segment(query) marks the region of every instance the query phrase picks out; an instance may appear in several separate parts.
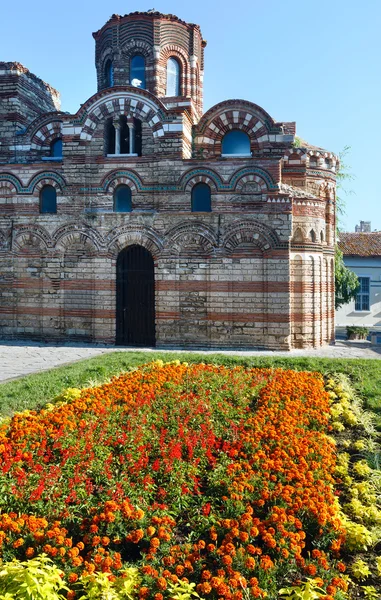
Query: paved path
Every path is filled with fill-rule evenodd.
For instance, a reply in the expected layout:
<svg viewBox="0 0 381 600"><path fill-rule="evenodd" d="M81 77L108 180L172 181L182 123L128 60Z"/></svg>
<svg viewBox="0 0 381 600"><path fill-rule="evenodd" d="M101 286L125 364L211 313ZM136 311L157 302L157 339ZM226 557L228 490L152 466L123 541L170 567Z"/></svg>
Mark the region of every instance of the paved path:
<svg viewBox="0 0 381 600"><path fill-rule="evenodd" d="M0 382L26 375L46 370L83 359L89 358L114 351L134 351L137 349L118 348L107 346L99 346L87 344L67 344L61 345L26 342L0 341ZM206 355L217 353L228 355L247 356L275 356L298 357L318 357L351 359L356 358L381 359L381 346L371 346L370 342L364 341L351 342L338 340L335 346L328 346L320 349L298 350L293 350L289 352L255 351L208 351L202 352ZM152 349L138 349L140 350L153 351ZM194 353L202 353L200 350Z"/></svg>

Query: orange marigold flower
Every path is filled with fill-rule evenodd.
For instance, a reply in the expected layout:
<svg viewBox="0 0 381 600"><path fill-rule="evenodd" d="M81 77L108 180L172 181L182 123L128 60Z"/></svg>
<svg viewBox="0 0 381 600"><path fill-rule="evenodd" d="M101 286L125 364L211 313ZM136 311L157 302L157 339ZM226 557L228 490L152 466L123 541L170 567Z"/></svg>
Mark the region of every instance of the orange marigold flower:
<svg viewBox="0 0 381 600"><path fill-rule="evenodd" d="M23 545L24 544L24 540L23 538L19 538L13 542L13 547L16 548L17 548Z"/></svg>
<svg viewBox="0 0 381 600"><path fill-rule="evenodd" d="M167 582L165 578L164 577L160 577L156 580L156 584L159 589L164 591L167 587Z"/></svg>
<svg viewBox="0 0 381 600"><path fill-rule="evenodd" d="M78 580L78 576L77 573L73 572L69 574L68 579L69 583L74 583Z"/></svg>

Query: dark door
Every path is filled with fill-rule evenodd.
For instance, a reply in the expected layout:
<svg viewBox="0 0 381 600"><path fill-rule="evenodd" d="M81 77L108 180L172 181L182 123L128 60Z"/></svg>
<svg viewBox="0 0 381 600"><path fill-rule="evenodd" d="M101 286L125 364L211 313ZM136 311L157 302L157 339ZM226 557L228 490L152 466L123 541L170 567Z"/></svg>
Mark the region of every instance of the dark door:
<svg viewBox="0 0 381 600"><path fill-rule="evenodd" d="M116 343L121 345L140 346L155 346L155 316L154 293L154 263L150 252L141 246L133 245L121 251L117 259L116 310Z"/></svg>

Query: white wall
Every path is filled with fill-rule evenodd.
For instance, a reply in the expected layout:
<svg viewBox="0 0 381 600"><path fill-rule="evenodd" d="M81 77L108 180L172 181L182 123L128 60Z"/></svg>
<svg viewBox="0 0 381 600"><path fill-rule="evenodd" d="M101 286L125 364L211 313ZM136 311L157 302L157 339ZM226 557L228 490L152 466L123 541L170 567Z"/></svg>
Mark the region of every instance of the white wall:
<svg viewBox="0 0 381 600"><path fill-rule="evenodd" d="M344 327L348 325L363 326L381 331L381 257L374 258L360 257L344 257L345 265L361 277L370 277L370 311L355 311L355 300L337 309L335 317L336 327Z"/></svg>

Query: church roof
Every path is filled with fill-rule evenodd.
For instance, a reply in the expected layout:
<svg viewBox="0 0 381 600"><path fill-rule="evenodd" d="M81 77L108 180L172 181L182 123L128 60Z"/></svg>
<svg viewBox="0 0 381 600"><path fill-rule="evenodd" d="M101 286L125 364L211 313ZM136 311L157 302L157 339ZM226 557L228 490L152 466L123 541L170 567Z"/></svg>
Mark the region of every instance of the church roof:
<svg viewBox="0 0 381 600"><path fill-rule="evenodd" d="M381 257L381 232L362 232L358 233L346 232L340 232L339 237L338 246L345 256L355 256L370 257L372 256Z"/></svg>
<svg viewBox="0 0 381 600"><path fill-rule="evenodd" d="M200 25L192 23L188 23L180 18L173 14L166 14L152 9L147 11L137 11L125 14L126 15L113 14L103 26L97 31L92 34L95 39L96 39L103 29L108 25L128 18L129 17L147 17L157 19L163 19L177 22L182 24L188 27L192 27L200 30Z"/></svg>

